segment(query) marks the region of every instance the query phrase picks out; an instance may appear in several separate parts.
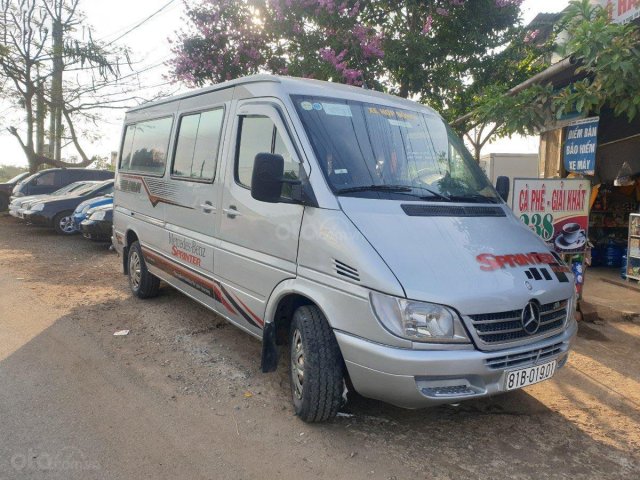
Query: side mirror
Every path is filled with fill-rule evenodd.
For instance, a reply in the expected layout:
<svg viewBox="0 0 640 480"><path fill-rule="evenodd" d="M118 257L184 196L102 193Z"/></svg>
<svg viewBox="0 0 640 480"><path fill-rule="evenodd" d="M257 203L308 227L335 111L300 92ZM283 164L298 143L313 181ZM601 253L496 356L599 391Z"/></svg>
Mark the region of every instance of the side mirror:
<svg viewBox="0 0 640 480"><path fill-rule="evenodd" d="M510 181L509 177L505 176L498 176L496 183L496 189L501 198L506 202L508 198L510 190Z"/></svg>
<svg viewBox="0 0 640 480"><path fill-rule="evenodd" d="M300 183L297 181L289 180L284 178L284 159L281 155L268 153L258 153L255 158L252 176L251 187L251 194L254 199L265 202L272 203L278 203L281 198L282 187L283 183Z"/></svg>

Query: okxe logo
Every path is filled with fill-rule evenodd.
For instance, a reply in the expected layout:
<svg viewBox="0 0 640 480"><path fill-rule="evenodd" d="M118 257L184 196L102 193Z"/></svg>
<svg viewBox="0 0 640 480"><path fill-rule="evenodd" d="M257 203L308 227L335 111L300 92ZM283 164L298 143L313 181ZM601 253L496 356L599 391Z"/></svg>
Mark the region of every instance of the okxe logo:
<svg viewBox="0 0 640 480"><path fill-rule="evenodd" d="M538 330L540 326L540 308L537 302L531 301L525 307L522 312L521 317L521 321L523 329L527 334L531 335L535 334Z"/></svg>

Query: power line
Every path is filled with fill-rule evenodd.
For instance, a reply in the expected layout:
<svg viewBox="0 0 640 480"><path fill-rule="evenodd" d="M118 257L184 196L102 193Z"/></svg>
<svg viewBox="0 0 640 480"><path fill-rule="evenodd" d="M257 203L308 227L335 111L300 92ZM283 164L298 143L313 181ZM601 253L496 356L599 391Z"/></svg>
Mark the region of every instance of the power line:
<svg viewBox="0 0 640 480"><path fill-rule="evenodd" d="M136 24L114 39L108 42L113 43L121 39L138 28L158 14L164 10L177 0L170 0L159 9L154 12ZM103 39L108 37L109 36L103 37Z"/></svg>

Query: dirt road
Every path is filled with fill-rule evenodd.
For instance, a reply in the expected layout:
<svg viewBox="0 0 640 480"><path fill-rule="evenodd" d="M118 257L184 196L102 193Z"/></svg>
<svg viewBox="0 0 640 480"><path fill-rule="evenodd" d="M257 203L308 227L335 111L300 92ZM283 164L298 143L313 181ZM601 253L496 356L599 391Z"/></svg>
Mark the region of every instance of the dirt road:
<svg viewBox="0 0 640 480"><path fill-rule="evenodd" d="M419 411L407 411L354 396L342 415L329 424L309 426L296 419L290 406L288 381L283 363L279 372L265 375L259 372L259 343L177 292L164 286L161 297L147 302L131 298L117 256L100 245L77 238L61 238L48 231L23 225L8 217L0 217L0 478L123 479L299 479L316 478L383 479L549 478L596 479L640 478L640 325L622 321L599 325L581 325L578 344L567 366L550 381L496 398ZM117 329L130 329L129 336L113 337Z"/></svg>

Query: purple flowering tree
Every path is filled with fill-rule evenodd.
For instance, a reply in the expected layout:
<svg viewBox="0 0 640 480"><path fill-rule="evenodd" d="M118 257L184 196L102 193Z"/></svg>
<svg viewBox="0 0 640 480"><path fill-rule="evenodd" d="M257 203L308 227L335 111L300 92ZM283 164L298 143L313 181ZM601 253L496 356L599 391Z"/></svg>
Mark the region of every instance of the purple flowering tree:
<svg viewBox="0 0 640 480"><path fill-rule="evenodd" d="M289 75L325 79L357 85L364 83L371 87L383 88L405 97L416 96L442 109L451 103L447 93L462 91L475 72L492 52L511 41L518 29L520 0L443 0L398 2L394 1L350 0L202 0L196 5L187 4L188 27L177 34L172 63L174 77L190 85L197 86L212 82L218 82L261 71Z"/></svg>
<svg viewBox="0 0 640 480"><path fill-rule="evenodd" d="M520 0L412 0L402 1L380 0L199 0L196 4L187 3L188 24L177 36L171 65L173 78L192 86L215 83L253 73L264 72L329 80L383 90L429 104L451 120L467 113L482 85L494 83L507 84L514 81L511 68L500 63L506 47L524 39L525 34L520 21Z"/></svg>

